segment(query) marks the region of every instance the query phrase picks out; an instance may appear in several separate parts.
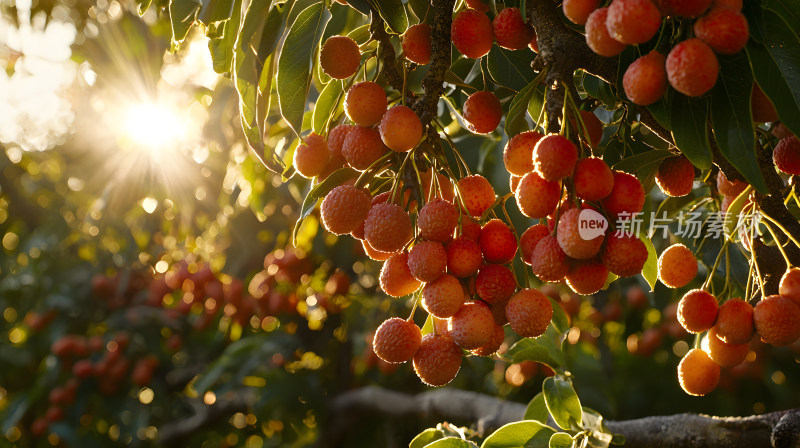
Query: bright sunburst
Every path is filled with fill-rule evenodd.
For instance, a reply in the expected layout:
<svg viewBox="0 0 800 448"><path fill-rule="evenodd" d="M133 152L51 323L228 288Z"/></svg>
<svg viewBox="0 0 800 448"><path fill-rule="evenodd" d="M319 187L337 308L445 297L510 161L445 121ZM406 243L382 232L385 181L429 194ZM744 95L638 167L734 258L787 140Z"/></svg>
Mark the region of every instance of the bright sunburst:
<svg viewBox="0 0 800 448"><path fill-rule="evenodd" d="M143 149L152 152L160 152L164 149L169 149L170 145L174 149L180 144L184 142L187 136L187 120L180 113L168 104L147 102L129 106L124 116L124 134Z"/></svg>

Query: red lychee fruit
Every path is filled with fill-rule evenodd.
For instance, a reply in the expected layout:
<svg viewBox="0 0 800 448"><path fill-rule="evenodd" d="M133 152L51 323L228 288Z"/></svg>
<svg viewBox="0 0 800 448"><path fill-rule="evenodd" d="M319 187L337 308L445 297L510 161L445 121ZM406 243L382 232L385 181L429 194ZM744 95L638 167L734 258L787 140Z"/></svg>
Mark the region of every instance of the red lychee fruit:
<svg viewBox="0 0 800 448"><path fill-rule="evenodd" d="M387 99L386 94L382 87L378 84L370 81L363 81L355 84L348 89L344 103L344 109L349 119L360 126L368 127L379 123L386 111L387 105Z"/></svg>
<svg viewBox="0 0 800 448"><path fill-rule="evenodd" d="M544 179L550 181L557 181L571 174L578 159L578 152L576 146L566 138L558 134L549 134L539 140L534 149L533 154L533 162L535 171Z"/></svg>
<svg viewBox="0 0 800 448"><path fill-rule="evenodd" d="M712 0L658 0L657 3L663 14L668 16L697 17L703 14L708 9L712 2Z"/></svg>
<svg viewBox="0 0 800 448"><path fill-rule="evenodd" d="M779 294L794 301L800 307L800 268L793 268L786 271L786 272L782 277L779 286Z"/></svg>
<svg viewBox="0 0 800 448"><path fill-rule="evenodd" d="M606 22L609 8L605 7L596 9L589 16L585 25L586 41L591 50L600 56L611 57L618 55L625 49L626 45L618 41L611 36L606 26Z"/></svg>
<svg viewBox="0 0 800 448"><path fill-rule="evenodd" d="M344 141L349 132L357 126L345 124L339 124L330 130L327 142L329 151L332 158L340 158L344 159L342 152Z"/></svg>
<svg viewBox="0 0 800 448"><path fill-rule="evenodd" d="M573 262L572 266L566 277L567 284L575 293L585 295L590 295L599 291L605 284L609 272L605 265L595 259L590 260L582 260Z"/></svg>
<svg viewBox="0 0 800 448"><path fill-rule="evenodd" d="M371 207L371 200L366 191L353 187L355 186L345 184L336 187L327 194L323 200L320 210L320 214L323 225L329 232L339 235L352 232L355 229L364 221Z"/></svg>
<svg viewBox="0 0 800 448"><path fill-rule="evenodd" d="M785 173L793 175L800 175L800 141L796 136L792 136L781 139L775 147L773 154L773 160L777 168Z"/></svg>
<svg viewBox="0 0 800 448"><path fill-rule="evenodd" d="M438 318L448 318L454 315L461 307L465 303L466 297L461 283L453 276L445 273L432 282L428 283L423 287L422 294L422 305L427 312Z"/></svg>
<svg viewBox="0 0 800 448"><path fill-rule="evenodd" d="M541 239L535 248L531 260L531 267L533 272L541 281L550 282L556 282L562 280L569 271L570 264L569 260L564 252L561 248L555 236L548 235Z"/></svg>
<svg viewBox="0 0 800 448"><path fill-rule="evenodd" d="M772 295L760 301L755 307L753 317L756 330L763 341L774 346L784 346L789 345L796 341L800 336L800 306L790 299L779 295Z"/></svg>
<svg viewBox="0 0 800 448"><path fill-rule="evenodd" d="M387 252L379 251L371 247L369 243L363 238L361 241L362 248L365 254L371 259L377 261L383 261L387 260L393 256L396 253L392 252ZM363 229L363 223L362 226Z"/></svg>
<svg viewBox="0 0 800 448"><path fill-rule="evenodd" d="M471 132L479 134L485 134L493 132L500 123L502 116L502 107L498 98L491 91L479 91L470 95L465 102L463 108L463 117L468 128Z"/></svg>
<svg viewBox="0 0 800 448"><path fill-rule="evenodd" d="M462 360L461 351L449 335L439 335L431 333L423 337L419 348L413 358L414 369L418 377L426 384L432 386L442 386L450 382L457 374L460 369Z"/></svg>
<svg viewBox="0 0 800 448"><path fill-rule="evenodd" d="M548 181L542 178L535 172L530 172L521 179L515 195L518 206L523 215L531 218L538 219L542 218L552 213L556 208L561 197L561 187L558 182Z"/></svg>
<svg viewBox="0 0 800 448"><path fill-rule="evenodd" d="M387 362L392 363L401 363L412 359L414 355L419 348L422 338L421 330L415 323L396 317L393 317L383 322L375 332L373 343L373 350L378 357Z"/></svg>
<svg viewBox="0 0 800 448"><path fill-rule="evenodd" d="M433 241L444 242L450 239L454 231L458 224L458 211L451 202L437 198L424 205L418 214L417 223L420 230L420 235L425 238Z"/></svg>
<svg viewBox="0 0 800 448"><path fill-rule="evenodd" d="M328 76L338 79L344 79L353 75L358 69L361 60L361 56L358 45L354 40L346 36L337 36L330 36L324 43L320 52L320 64L322 69Z"/></svg>
<svg viewBox="0 0 800 448"><path fill-rule="evenodd" d="M743 362L746 358L749 352L749 344L732 344L722 341L718 336L714 327L708 331L706 338L708 347L707 351L712 360L722 367L733 367Z"/></svg>
<svg viewBox="0 0 800 448"><path fill-rule="evenodd" d="M647 249L643 241L635 236L619 236L614 233L609 235L606 239L606 244L602 256L602 262L611 272L621 277L628 277L641 273L643 267L647 259L648 255Z"/></svg>
<svg viewBox="0 0 800 448"><path fill-rule="evenodd" d="M537 337L542 335L546 330L552 317L553 311L551 303L545 295L536 289L527 288L519 291L511 297L506 306L506 316L513 330L522 337Z"/></svg>
<svg viewBox="0 0 800 448"><path fill-rule="evenodd" d="M328 147L326 141L314 132L303 139L303 142L296 147L293 157L294 166L298 173L304 177L309 178L315 177L321 174L325 168L330 158Z"/></svg>
<svg viewBox="0 0 800 448"><path fill-rule="evenodd" d="M742 13L737 10L724 6L713 8L705 15L695 21L694 28L695 36L703 41L717 53L730 55L738 52L743 49L749 38L749 29L747 20Z"/></svg>
<svg viewBox="0 0 800 448"><path fill-rule="evenodd" d="M477 59L487 54L491 49L494 41L494 37L492 23L484 13L476 10L467 8L456 15L453 20L451 26L451 39L456 48L460 53L469 58Z"/></svg>
<svg viewBox="0 0 800 448"><path fill-rule="evenodd" d="M666 91L667 83L665 64L666 59L664 55L655 50L637 59L627 68L623 77L623 87L626 95L633 103L641 105L649 105L654 103L660 99Z"/></svg>
<svg viewBox="0 0 800 448"><path fill-rule="evenodd" d="M674 89L683 94L690 97L698 97L708 92L716 83L719 71L719 64L713 50L701 40L697 38L693 38L682 41L671 50L666 61L667 78Z"/></svg>
<svg viewBox="0 0 800 448"><path fill-rule="evenodd" d="M678 378L680 386L687 394L695 396L702 396L707 394L714 390L719 383L720 373L720 366L712 360L710 356L704 351L700 349L691 349L681 360L678 366Z"/></svg>
<svg viewBox="0 0 800 448"><path fill-rule="evenodd" d="M380 273L379 277L381 289L387 294L393 297L401 297L412 293L418 290L422 283L412 275L408 266L408 253L404 252L392 255L389 259L385 261Z"/></svg>
<svg viewBox="0 0 800 448"><path fill-rule="evenodd" d="M539 241L550 233L546 225L541 224L537 224L528 228L520 237L519 245L520 247L523 262L530 265L532 256L535 248Z"/></svg>
<svg viewBox="0 0 800 448"><path fill-rule="evenodd" d="M614 183L610 194L602 200L602 205L611 217L615 216L620 219L625 218L642 211L645 199L645 193L641 183L634 175L619 171L614 171Z"/></svg>
<svg viewBox="0 0 800 448"><path fill-rule="evenodd" d="M479 300L466 302L449 320L448 325L448 333L459 347L469 350L475 349L482 346L491 340L496 325L490 307L484 302Z"/></svg>
<svg viewBox="0 0 800 448"><path fill-rule="evenodd" d="M447 254L442 244L434 241L424 241L418 243L409 251L408 264L410 271L414 277L423 282L431 282L435 280L444 273L447 263Z"/></svg>
<svg viewBox="0 0 800 448"><path fill-rule="evenodd" d="M516 254L517 248L517 240L511 228L502 221L498 219L492 219L482 227L479 239L479 244L484 257L488 263L503 264L510 262Z"/></svg>
<svg viewBox="0 0 800 448"><path fill-rule="evenodd" d="M477 272L483 261L482 253L477 242L465 237L457 237L446 246L447 258L447 270L450 274L460 278L464 278L472 276Z"/></svg>
<svg viewBox="0 0 800 448"><path fill-rule="evenodd" d="M512 271L503 265L487 264L479 270L475 285L477 295L486 302L490 304L505 300L513 294L517 287L516 280Z"/></svg>
<svg viewBox="0 0 800 448"><path fill-rule="evenodd" d="M458 190L468 213L472 216L477 217L481 216L495 201L495 192L488 180L484 177L480 175L473 175L462 178L458 182Z"/></svg>
<svg viewBox="0 0 800 448"><path fill-rule="evenodd" d="M743 7L743 0L713 0L713 7L726 6L732 8L738 11L741 11Z"/></svg>
<svg viewBox="0 0 800 448"><path fill-rule="evenodd" d="M397 105L386 111L386 112L381 120L379 128L381 137L385 145L391 149L398 152L407 152L416 146L422 136L422 125L419 118L413 110L406 106L401 105Z"/></svg>
<svg viewBox="0 0 800 448"><path fill-rule="evenodd" d="M696 277L698 269L698 262L691 250L682 244L674 244L663 251L658 260L658 276L662 283L671 288L680 288L687 285Z"/></svg>
<svg viewBox="0 0 800 448"><path fill-rule="evenodd" d="M345 138L342 148L342 153L349 165L355 169L361 171L365 170L388 151L382 140L378 131L372 128L357 126L349 132Z"/></svg>
<svg viewBox="0 0 800 448"><path fill-rule="evenodd" d="M431 28L428 24L420 23L409 27L403 35L402 40L402 48L405 56L408 60L421 65L425 65L430 62L431 54Z"/></svg>
<svg viewBox="0 0 800 448"><path fill-rule="evenodd" d="M582 25L586 23L590 14L599 7L600 1L598 0L564 0L562 4L562 8L565 16L575 24Z"/></svg>
<svg viewBox="0 0 800 448"><path fill-rule="evenodd" d="M748 184L742 181L737 179L732 182L728 180L728 179L722 171L719 171L717 176L716 185L718 190L722 195L727 196L734 198L737 197L747 188Z"/></svg>
<svg viewBox="0 0 800 448"><path fill-rule="evenodd" d="M503 156L503 161L506 169L512 174L518 176L522 176L534 170L533 161L533 152L536 145L543 135L535 131L525 131L509 139L504 149Z"/></svg>
<svg viewBox="0 0 800 448"><path fill-rule="evenodd" d="M463 214L461 218L461 223L460 236L475 241L476 243L478 242L481 228L481 226L478 222L471 218Z"/></svg>
<svg viewBox="0 0 800 448"><path fill-rule="evenodd" d="M493 22L493 29L495 40L500 47L512 50L519 50L525 48L530 42L533 35L533 29L523 21L520 9L515 7L507 7L498 13Z"/></svg>
<svg viewBox="0 0 800 448"><path fill-rule="evenodd" d="M677 313L679 321L685 330L691 333L701 333L711 328L715 323L719 309L716 298L711 294L706 291L699 289L695 289L686 293L679 303Z"/></svg>
<svg viewBox="0 0 800 448"><path fill-rule="evenodd" d="M580 198L587 201L597 201L603 199L611 193L614 185L614 174L608 166L602 159L593 157L581 159L576 163L573 175L573 183L576 195Z"/></svg>
<svg viewBox="0 0 800 448"><path fill-rule="evenodd" d="M583 127L575 121L573 116L570 116L570 123L576 130L583 140L587 142L591 147L596 148L598 147L602 139L604 131L603 128L603 124L597 116L593 112L586 110L580 110L581 121L583 122Z"/></svg>
<svg viewBox="0 0 800 448"><path fill-rule="evenodd" d="M778 120L778 116L772 101L765 95L763 91L758 85L754 83L751 95L751 106L754 122L759 123L773 122Z"/></svg>
<svg viewBox="0 0 800 448"><path fill-rule="evenodd" d="M719 307L717 318L714 327L717 336L723 341L730 344L745 344L751 340L755 330L753 318L754 309L750 304L739 298L730 298Z"/></svg>
<svg viewBox="0 0 800 448"><path fill-rule="evenodd" d="M795 135L781 122L775 124L772 128L770 132L775 138L781 139Z"/></svg>
<svg viewBox="0 0 800 448"><path fill-rule="evenodd" d="M587 259L592 258L599 253L604 240L604 235L599 235L592 239L584 239L580 234L580 218L581 210L573 208L567 211L560 216L557 227L557 240L560 246L566 255L572 258L579 259Z"/></svg>
<svg viewBox="0 0 800 448"><path fill-rule="evenodd" d="M480 347L469 351L470 353L476 356L481 356L486 357L494 355L500 348L505 338L505 333L503 327L495 324L492 336L488 342Z"/></svg>
<svg viewBox="0 0 800 448"><path fill-rule="evenodd" d="M661 162L658 168L655 178L657 184L664 194L673 197L679 197L688 195L692 191L695 174L693 165L686 157L682 156L676 157L668 157Z"/></svg>
<svg viewBox="0 0 800 448"><path fill-rule="evenodd" d="M370 210L365 220L364 225L365 238L372 248L385 252L398 252L412 238L413 230L408 213L399 206L391 203L375 204Z"/></svg>
<svg viewBox="0 0 800 448"><path fill-rule="evenodd" d="M651 0L613 0L608 9L608 15L606 21L606 26L610 36L620 42L627 44L635 44L647 42L656 34L661 26L661 12Z"/></svg>

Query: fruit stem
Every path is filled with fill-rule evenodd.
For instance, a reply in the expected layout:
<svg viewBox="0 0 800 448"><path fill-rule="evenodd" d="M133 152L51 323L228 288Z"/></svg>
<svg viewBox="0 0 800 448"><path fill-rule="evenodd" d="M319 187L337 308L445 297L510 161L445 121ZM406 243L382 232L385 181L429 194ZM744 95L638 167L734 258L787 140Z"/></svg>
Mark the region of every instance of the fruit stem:
<svg viewBox="0 0 800 448"><path fill-rule="evenodd" d="M418 305L419 301L420 294L418 294L419 290L418 291L414 293L414 302L409 316L406 321L412 322ZM435 325L434 327L434 332L435 330Z"/></svg>
<svg viewBox="0 0 800 448"><path fill-rule="evenodd" d="M768 297L765 293L764 285L757 260L757 258L754 254L751 258L752 264L755 267L757 279L761 293L762 299Z"/></svg>
<svg viewBox="0 0 800 448"><path fill-rule="evenodd" d="M463 172L465 171L467 176L472 174L463 157L460 153L452 140L448 134L446 133L444 128L438 120L434 119L436 125L444 136L450 147L460 163L459 168L459 172L463 177ZM464 171L461 170L462 165L464 169Z"/></svg>
<svg viewBox="0 0 800 448"><path fill-rule="evenodd" d="M772 236L775 243L780 252L784 259L787 265L787 269L791 269L793 266L783 247L783 246L775 233L772 228L766 220L764 224L767 229ZM788 239L787 242L788 245Z"/></svg>
<svg viewBox="0 0 800 448"><path fill-rule="evenodd" d="M722 259L722 255L728 251L728 246L731 240L726 239L717 257L713 266L709 271L709 273L701 289L708 290L711 285L711 281Z"/></svg>
<svg viewBox="0 0 800 448"><path fill-rule="evenodd" d="M781 230L799 249L800 247L800 241L797 240L795 236L794 236L779 222L762 211L761 214L763 216Z"/></svg>
<svg viewBox="0 0 800 448"><path fill-rule="evenodd" d="M367 177L369 173L384 162L389 159L393 155L393 151L391 151L386 154L374 162L365 170L360 174L356 181L354 185L358 189L363 179Z"/></svg>

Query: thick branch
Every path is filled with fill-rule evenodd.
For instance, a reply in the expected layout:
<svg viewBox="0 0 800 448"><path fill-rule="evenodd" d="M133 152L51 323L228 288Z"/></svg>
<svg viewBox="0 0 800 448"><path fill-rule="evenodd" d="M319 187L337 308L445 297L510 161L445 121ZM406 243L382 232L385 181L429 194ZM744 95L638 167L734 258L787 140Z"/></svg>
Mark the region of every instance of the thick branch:
<svg viewBox="0 0 800 448"><path fill-rule="evenodd" d="M450 31L455 0L433 0L432 5L434 17L431 35L431 60L429 70L422 82L425 94L411 106L420 118L424 128L436 115L437 108L439 99L444 91L443 81L447 70L451 64L451 42Z"/></svg>
<svg viewBox="0 0 800 448"><path fill-rule="evenodd" d="M378 54L383 66L383 76L392 87L403 95L414 95L408 90L404 91L404 87L403 76L397 70L395 66L396 60L396 56L394 48L384 27L384 22L377 11L371 6L370 21L370 29L371 37L378 42Z"/></svg>
<svg viewBox="0 0 800 448"><path fill-rule="evenodd" d="M195 413L190 417L163 425L158 429L159 441L162 445L169 446L185 446L184 440L204 427L222 420L237 412L242 412L248 409L247 397L241 394L237 394L229 397L225 397L218 399L213 405L207 405L203 403L201 399L194 400L190 403Z"/></svg>

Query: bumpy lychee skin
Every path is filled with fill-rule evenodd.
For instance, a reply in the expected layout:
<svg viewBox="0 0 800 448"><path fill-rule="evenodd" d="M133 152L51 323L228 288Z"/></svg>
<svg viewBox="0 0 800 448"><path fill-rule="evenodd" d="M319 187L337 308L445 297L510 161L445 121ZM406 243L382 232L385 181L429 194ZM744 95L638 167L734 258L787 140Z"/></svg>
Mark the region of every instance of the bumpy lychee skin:
<svg viewBox="0 0 800 448"><path fill-rule="evenodd" d="M375 204L370 210L364 223L365 238L374 249L386 252L398 252L411 238L413 231L409 215L400 206L390 203Z"/></svg>
<svg viewBox="0 0 800 448"><path fill-rule="evenodd" d="M564 0L562 4L562 8L565 16L575 24L582 25L586 23L590 14L596 9L597 9L600 3L599 0Z"/></svg>
<svg viewBox="0 0 800 448"><path fill-rule="evenodd" d="M505 333L502 326L495 324L492 336L488 342L480 347L469 351L470 353L476 356L481 356L486 357L494 355L500 348L505 338Z"/></svg>
<svg viewBox="0 0 800 448"><path fill-rule="evenodd" d="M586 41L591 50L600 56L611 57L618 55L625 49L626 45L616 40L610 35L606 26L606 22L609 8L606 7L597 9L589 15L585 25Z"/></svg>
<svg viewBox="0 0 800 448"><path fill-rule="evenodd" d="M671 288L680 288L686 285L696 277L698 269L698 262L691 250L682 244L674 244L663 251L658 260L658 276L662 283Z"/></svg>
<svg viewBox="0 0 800 448"><path fill-rule="evenodd" d="M708 354L700 349L691 349L682 359L678 366L678 378L681 388L688 394L694 396L702 396L707 394L714 390L719 383L720 373L720 366L712 360Z"/></svg>
<svg viewBox="0 0 800 448"><path fill-rule="evenodd" d="M503 160L505 167L512 175L518 176L522 176L534 170L533 161L533 152L536 145L543 135L535 131L525 131L509 139L504 149L503 156Z"/></svg>
<svg viewBox="0 0 800 448"><path fill-rule="evenodd" d="M427 312L438 318L448 318L454 315L461 307L465 302L466 299L462 285L453 275L445 274L439 277L434 281L426 284L423 288L422 293L422 305Z"/></svg>
<svg viewBox="0 0 800 448"><path fill-rule="evenodd" d="M663 14L669 16L696 17L702 15L711 5L713 0L658 0L657 3Z"/></svg>
<svg viewBox="0 0 800 448"><path fill-rule="evenodd" d="M719 71L719 63L712 49L701 40L697 38L693 38L682 41L671 50L666 61L667 78L671 86L680 93L690 97L698 97L710 91L716 83Z"/></svg>
<svg viewBox="0 0 800 448"><path fill-rule="evenodd" d="M448 333L460 347L469 350L475 349L482 346L491 340L496 325L490 307L485 302L479 301L469 301L462 306L449 320L448 325Z"/></svg>
<svg viewBox="0 0 800 448"><path fill-rule="evenodd" d="M606 237L606 244L602 256L602 262L611 272L621 277L627 277L640 274L648 256L647 249L644 243L637 236L617 236L614 232Z"/></svg>
<svg viewBox="0 0 800 448"><path fill-rule="evenodd" d="M414 355L419 348L422 338L421 329L413 323L397 317L393 317L383 322L375 332L373 343L373 350L378 357L387 362L392 363L402 363L412 359Z"/></svg>
<svg viewBox="0 0 800 448"><path fill-rule="evenodd" d="M566 255L560 246L555 236L548 235L541 239L535 248L531 260L531 267L533 272L541 281L548 282L556 282L562 280L569 271L570 263Z"/></svg>
<svg viewBox="0 0 800 448"><path fill-rule="evenodd" d="M503 264L510 262L516 254L517 248L517 240L511 228L502 221L498 219L492 219L484 225L481 231L479 239L479 244L484 257L488 263Z"/></svg>
<svg viewBox="0 0 800 448"><path fill-rule="evenodd" d="M486 302L492 304L505 300L513 294L517 287L516 280L512 271L506 267L502 265L487 264L481 268L476 279L475 287L477 295Z"/></svg>
<svg viewBox="0 0 800 448"><path fill-rule="evenodd" d="M778 116L772 101L765 95L763 91L758 85L754 83L752 92L751 93L751 106L754 122L759 123L773 122L778 120Z"/></svg>
<svg viewBox="0 0 800 448"><path fill-rule="evenodd" d="M591 147L596 148L599 146L603 136L603 124L597 116L593 112L586 110L579 110L583 126L574 121L573 117L570 117L570 122L575 128L580 135Z"/></svg>
<svg viewBox="0 0 800 448"><path fill-rule="evenodd" d="M393 107L386 112L381 120L379 128L381 137L386 146L395 151L400 152L407 152L416 146L422 136L422 126L419 118L413 110L406 106L398 105Z"/></svg>
<svg viewBox="0 0 800 448"><path fill-rule="evenodd" d="M360 64L361 57L358 45L354 40L346 36L331 36L325 41L320 52L320 64L322 69L328 76L338 79L343 79L348 78L356 72Z"/></svg>
<svg viewBox="0 0 800 448"><path fill-rule="evenodd" d="M481 216L495 201L495 192L488 180L484 177L480 175L472 175L463 178L458 181L458 185L460 194L468 213L472 216L477 217Z"/></svg>
<svg viewBox="0 0 800 448"><path fill-rule="evenodd" d="M382 290L387 294L393 297L402 297L418 290L421 285L420 281L413 277L408 267L408 253L404 252L403 253L395 254L385 261L380 273L380 285Z"/></svg>
<svg viewBox="0 0 800 448"><path fill-rule="evenodd" d="M665 66L666 57L658 51L654 50L649 53L637 59L627 68L623 78L623 88L627 97L634 103L641 105L649 105L654 103L660 99L666 91L667 81Z"/></svg>
<svg viewBox="0 0 800 448"><path fill-rule="evenodd" d="M656 182L660 189L667 195L673 197L679 197L688 195L692 191L695 174L693 165L686 157L682 156L665 158L660 164L655 177Z"/></svg>
<svg viewBox="0 0 800 448"><path fill-rule="evenodd" d="M800 268L792 268L785 273L782 277L779 286L779 294L794 301L800 307Z"/></svg>
<svg viewBox="0 0 800 448"><path fill-rule="evenodd" d="M577 294L588 295L598 292L605 284L609 272L605 265L598 261L599 260L583 260L574 262L570 270L566 276L567 285Z"/></svg>
<svg viewBox="0 0 800 448"><path fill-rule="evenodd" d="M463 112L463 117L469 130L474 133L481 134L485 134L493 132L500 123L502 116L502 107L499 100L494 93L487 91L479 91L470 95L464 103Z"/></svg>
<svg viewBox="0 0 800 448"><path fill-rule="evenodd" d="M512 50L517 50L525 48L530 42L533 35L533 29L523 21L520 9L513 7L507 7L498 13L493 22L493 28L495 40L500 47Z"/></svg>
<svg viewBox="0 0 800 448"><path fill-rule="evenodd" d="M755 330L753 319L754 308L748 303L739 298L730 298L720 306L714 328L717 335L722 341L731 344L745 344L751 340Z"/></svg>
<svg viewBox="0 0 800 448"><path fill-rule="evenodd" d="M618 41L627 44L635 44L647 42L657 33L661 25L661 13L652 1L648 0L613 0L609 7L608 16L606 20L606 26L610 35Z"/></svg>
<svg viewBox="0 0 800 448"><path fill-rule="evenodd" d="M557 181L571 174L578 159L578 152L576 146L566 138L558 134L549 134L539 140L534 149L533 156L534 169L543 179L551 181Z"/></svg>
<svg viewBox="0 0 800 448"><path fill-rule="evenodd" d="M479 239L481 227L480 223L471 218L467 216L462 215L461 219L460 230L459 236L469 239L477 243Z"/></svg>
<svg viewBox="0 0 800 448"><path fill-rule="evenodd" d="M716 183L718 191L724 196L737 197L747 188L748 184L740 180L729 181L723 172L719 170L717 177Z"/></svg>
<svg viewBox="0 0 800 448"><path fill-rule="evenodd" d="M573 174L573 183L576 195L580 198L587 201L597 201L603 199L611 193L614 185L614 174L608 166L602 159L593 157L580 159L576 164Z"/></svg>
<svg viewBox="0 0 800 448"><path fill-rule="evenodd" d="M309 178L315 177L321 174L325 168L329 160L330 156L326 141L319 135L312 133L303 139L303 143L297 146L294 153L294 166L298 173L304 177Z"/></svg>
<svg viewBox="0 0 800 448"><path fill-rule="evenodd" d="M372 128L357 126L349 132L345 138L342 148L342 154L349 165L355 169L361 171L365 170L388 151L382 140L378 131Z"/></svg>
<svg viewBox="0 0 800 448"><path fill-rule="evenodd" d="M763 341L774 346L784 346L794 343L800 336L800 307L790 299L779 295L773 295L761 300L755 307L753 316L756 331L760 336Z"/></svg>
<svg viewBox="0 0 800 448"><path fill-rule="evenodd" d="M493 44L494 38L492 23L484 13L468 8L458 13L454 18L451 25L451 39L456 48L460 53L469 58L477 59L485 55L490 51Z"/></svg>
<svg viewBox="0 0 800 448"><path fill-rule="evenodd" d="M557 239L560 246L567 256L577 259L589 259L598 254L603 243L604 239L604 235L599 235L592 239L584 239L580 234L579 228L580 224L579 220L580 216L581 210L577 209L570 209L560 216L557 226Z"/></svg>
<svg viewBox="0 0 800 448"><path fill-rule="evenodd" d="M447 258L447 270L450 274L460 278L470 277L476 273L481 265L483 260L480 248L477 242L468 238L462 237L457 237L446 246Z"/></svg>
<svg viewBox="0 0 800 448"><path fill-rule="evenodd" d="M537 337L542 335L546 330L552 317L553 311L551 303L544 294L535 289L526 288L519 291L511 297L506 306L506 316L513 330L522 337Z"/></svg>
<svg viewBox="0 0 800 448"><path fill-rule="evenodd" d="M684 329L691 333L697 334L705 331L711 328L715 323L719 309L716 298L711 294L706 291L699 289L695 289L686 293L678 304L678 319Z"/></svg>
<svg viewBox="0 0 800 448"><path fill-rule="evenodd" d="M614 171L614 184L611 193L601 201L603 206L610 216L615 216L619 218L631 217L629 215L641 212L645 201L645 193L641 183L634 175L619 171Z"/></svg>
<svg viewBox="0 0 800 448"><path fill-rule="evenodd" d="M433 241L444 242L451 238L454 231L458 224L458 212L452 202L437 198L424 205L418 214L417 223L422 237Z"/></svg>
<svg viewBox="0 0 800 448"><path fill-rule="evenodd" d="M749 38L749 29L747 20L741 12L727 7L723 6L713 8L705 15L697 20L694 25L695 36L699 38L718 53L730 55L738 52L743 49Z"/></svg>
<svg viewBox="0 0 800 448"><path fill-rule="evenodd" d="M460 349L449 335L438 335L431 333L424 336L419 348L413 358L413 363L414 369L417 375L425 384L436 387L445 385L451 381L457 374L460 369L462 358Z"/></svg>
<svg viewBox="0 0 800 448"><path fill-rule="evenodd" d="M357 126L345 124L339 124L330 130L327 142L329 151L332 158L344 158L342 151L344 141L349 132Z"/></svg>
<svg viewBox="0 0 800 448"><path fill-rule="evenodd" d="M773 160L778 169L788 174L795 175L800 175L800 141L796 136L792 136L781 139L776 146L773 153Z"/></svg>
<svg viewBox="0 0 800 448"><path fill-rule="evenodd" d="M428 24L420 23L409 27L403 35L402 40L402 48L405 56L408 60L421 65L425 65L430 62L431 54L431 28Z"/></svg>
<svg viewBox="0 0 800 448"><path fill-rule="evenodd" d="M539 241L550 233L546 225L540 224L536 224L524 231L520 237L519 245L522 256L522 261L530 266L532 256L535 248Z"/></svg>
<svg viewBox="0 0 800 448"><path fill-rule="evenodd" d="M749 352L749 344L732 344L722 341L718 336L714 326L708 332L706 337L708 346L707 351L712 360L722 367L733 367L743 362L746 358Z"/></svg>
<svg viewBox="0 0 800 448"><path fill-rule="evenodd" d="M444 273L447 263L447 254L442 244L434 241L424 241L416 244L409 252L408 264L410 271L414 277L423 282L431 282L435 280Z"/></svg>
<svg viewBox="0 0 800 448"><path fill-rule="evenodd" d="M561 196L561 187L558 182L547 181L535 172L530 172L521 179L515 194L517 204L520 210L525 216L536 219L542 218L552 213L556 208Z"/></svg>
<svg viewBox="0 0 800 448"><path fill-rule="evenodd" d="M355 188L354 186L345 184L336 187L327 194L324 199L320 208L320 213L323 225L329 232L339 235L352 232L355 229L364 221L371 207L371 200L368 194L364 190Z"/></svg>
<svg viewBox="0 0 800 448"><path fill-rule="evenodd" d="M372 126L379 123L386 111L387 105L387 99L386 94L382 87L378 84L370 81L364 81L355 84L348 89L344 103L344 109L348 117L355 123L360 126Z"/></svg>

